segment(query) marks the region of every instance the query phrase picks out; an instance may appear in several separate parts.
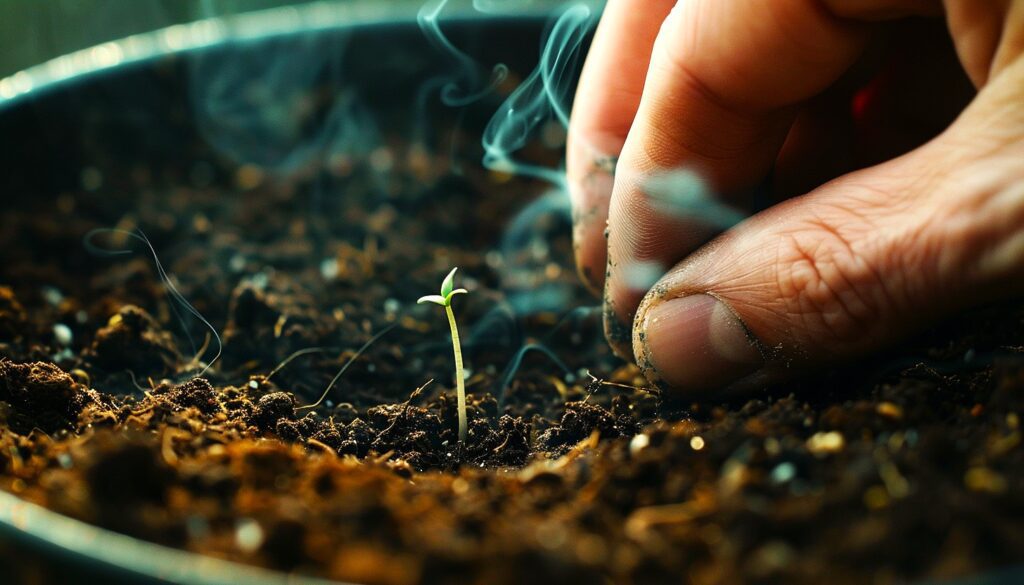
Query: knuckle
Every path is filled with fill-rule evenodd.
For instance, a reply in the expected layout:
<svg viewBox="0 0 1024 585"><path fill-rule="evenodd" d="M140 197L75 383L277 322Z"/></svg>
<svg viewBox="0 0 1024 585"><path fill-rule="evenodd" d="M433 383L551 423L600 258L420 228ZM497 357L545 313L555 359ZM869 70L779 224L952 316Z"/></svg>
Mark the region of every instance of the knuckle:
<svg viewBox="0 0 1024 585"><path fill-rule="evenodd" d="M883 323L882 315L890 297L879 271L846 235L825 222L815 220L784 235L780 240L776 270L776 284L788 322L797 324L797 329L792 332L799 342L824 341L843 347L867 345L880 336Z"/></svg>

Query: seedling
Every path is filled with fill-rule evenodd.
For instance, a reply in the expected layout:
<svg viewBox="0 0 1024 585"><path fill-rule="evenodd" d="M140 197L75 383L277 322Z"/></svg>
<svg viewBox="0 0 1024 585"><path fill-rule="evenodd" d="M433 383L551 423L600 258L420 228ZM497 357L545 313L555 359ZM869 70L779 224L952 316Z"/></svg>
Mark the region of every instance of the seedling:
<svg viewBox="0 0 1024 585"><path fill-rule="evenodd" d="M466 399L461 348L458 330L454 314L451 307L451 300L454 295L468 293L464 288L453 289L454 275L458 268L453 268L443 281L440 290L440 295L429 295L419 298L417 302L422 303L429 302L444 307L449 322L454 353L457 390L459 429L459 442L465 442L467 435Z"/></svg>

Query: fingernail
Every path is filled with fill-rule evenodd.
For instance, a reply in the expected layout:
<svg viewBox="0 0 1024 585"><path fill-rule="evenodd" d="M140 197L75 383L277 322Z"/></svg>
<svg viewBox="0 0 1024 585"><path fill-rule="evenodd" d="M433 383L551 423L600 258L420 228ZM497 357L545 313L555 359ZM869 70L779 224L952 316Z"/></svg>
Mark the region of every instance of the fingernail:
<svg viewBox="0 0 1024 585"><path fill-rule="evenodd" d="M764 362L761 355L740 321L728 307L714 297L704 294L696 294L659 303L651 307L645 316L639 336L643 353L643 365L653 369L656 376L664 385L683 392L701 392L723 387L758 370Z"/></svg>

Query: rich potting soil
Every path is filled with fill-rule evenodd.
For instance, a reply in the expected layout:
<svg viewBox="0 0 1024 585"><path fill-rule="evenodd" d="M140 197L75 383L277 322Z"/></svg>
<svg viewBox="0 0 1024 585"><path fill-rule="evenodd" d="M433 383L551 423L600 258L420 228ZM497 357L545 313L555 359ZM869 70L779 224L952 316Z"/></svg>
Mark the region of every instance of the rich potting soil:
<svg viewBox="0 0 1024 585"><path fill-rule="evenodd" d="M165 545L276 569L364 583L518 582L883 583L967 574L1024 561L1024 345L1024 311L998 306L943 326L883 357L733 403L691 404L661 399L631 367L612 358L600 335L600 312L576 282L562 199L537 197L543 186L473 168L452 173L448 160L408 146L381 147L362 162L339 158L306 179L282 181L258 168L207 162L188 168L88 168L81 190L3 212L0 222L0 486L20 497L90 523ZM453 301L463 334L470 400L468 441L458 443L451 347L443 311L414 301L435 291L453 266L468 294ZM129 234L142 227L174 287L217 329L224 351L213 334L168 294L147 247Z"/></svg>

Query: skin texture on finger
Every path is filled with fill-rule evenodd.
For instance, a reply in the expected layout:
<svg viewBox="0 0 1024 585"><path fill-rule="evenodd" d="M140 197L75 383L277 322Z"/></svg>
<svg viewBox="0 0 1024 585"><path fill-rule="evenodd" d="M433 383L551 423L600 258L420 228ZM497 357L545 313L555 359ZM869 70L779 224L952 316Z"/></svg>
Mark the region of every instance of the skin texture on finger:
<svg viewBox="0 0 1024 585"><path fill-rule="evenodd" d="M856 356L894 342L927 321L973 304L1024 295L1024 138L1024 58L995 76L951 127L930 143L900 158L843 177L803 197L773 208L734 228L681 263L652 289L638 311L633 341L636 358L652 381L696 399L727 385L734 389L786 377L803 368Z"/></svg>
<svg viewBox="0 0 1024 585"><path fill-rule="evenodd" d="M616 160L636 113L644 86L652 46L662 22L675 4L675 0L646 0L639 7L635 0L610 0L606 6L582 71L573 107L568 136L566 172L574 213L574 237L577 267L584 282L596 292L601 289L606 259L606 244L603 236Z"/></svg>
<svg viewBox="0 0 1024 585"><path fill-rule="evenodd" d="M644 182L665 170L686 168L700 176L711 195L742 207L751 204L752 190L768 173L787 135L799 103L824 90L855 62L869 34L865 25L832 15L816 0L693 0L679 3L666 20L654 46L648 78L635 121L620 156L609 214L608 269L605 286L605 325L610 344L619 355L631 356L630 331L635 308L653 281L672 264L701 245L721 229L683 210L675 214L651 203ZM645 267L644 272L655 277L647 281L632 276L634 266Z"/></svg>

